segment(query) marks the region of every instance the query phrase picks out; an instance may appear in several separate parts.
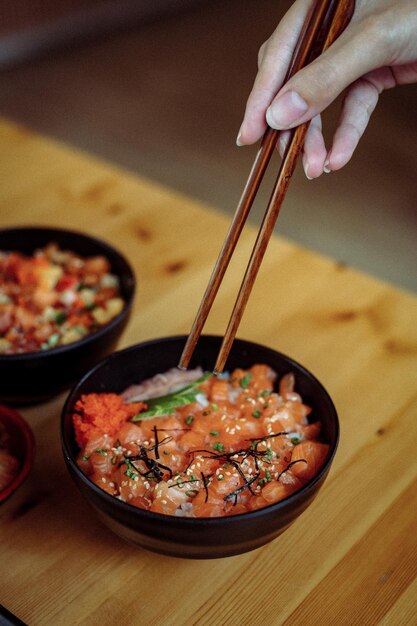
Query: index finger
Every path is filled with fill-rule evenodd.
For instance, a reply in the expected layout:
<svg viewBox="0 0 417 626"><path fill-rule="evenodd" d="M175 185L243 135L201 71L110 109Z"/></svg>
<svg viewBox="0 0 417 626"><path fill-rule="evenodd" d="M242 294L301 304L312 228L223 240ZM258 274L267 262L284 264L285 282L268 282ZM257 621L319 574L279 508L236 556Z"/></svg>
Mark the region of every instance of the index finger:
<svg viewBox="0 0 417 626"><path fill-rule="evenodd" d="M263 134L267 127L265 113L272 101L282 86L295 48L306 17L313 3L313 0L296 0L289 10L285 15L270 38L261 48L259 58L259 69L247 102L244 118L240 129L237 141L238 145L251 144L257 141Z"/></svg>

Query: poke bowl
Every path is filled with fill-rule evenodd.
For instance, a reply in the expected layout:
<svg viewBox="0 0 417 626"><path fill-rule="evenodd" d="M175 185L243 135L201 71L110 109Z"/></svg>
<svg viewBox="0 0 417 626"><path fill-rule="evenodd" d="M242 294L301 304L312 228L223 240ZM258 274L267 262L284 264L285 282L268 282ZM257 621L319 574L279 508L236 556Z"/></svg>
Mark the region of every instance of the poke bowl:
<svg viewBox="0 0 417 626"><path fill-rule="evenodd" d="M141 381L157 381L161 373L175 371L186 340L184 335L148 341L114 353L97 365L72 389L63 409L61 419L61 442L66 465L76 485L100 519L112 531L129 542L146 549L168 555L189 558L216 558L234 555L258 548L274 539L288 528L312 502L326 479L337 448L339 433L338 417L331 398L318 380L302 366L287 356L267 347L241 339L235 339L224 370L235 373L228 380L243 401L255 381L255 368L276 372L276 380L269 389L256 394L261 410L274 400L281 403L281 416L286 410L281 396L282 386L277 390L278 381L295 380L296 393L289 390L288 401L302 397L302 405L313 408L302 430L312 429L319 419L321 425L320 444L325 453L314 474L307 479L295 478L297 486L288 490L274 503L263 494L281 486L282 476L290 477L290 468L305 466L306 460L291 461L284 451L297 448L293 433L274 432L261 437L244 435L244 451L241 443L228 454L217 426L207 434L212 443L190 450L192 467L188 464L185 476L169 468L174 438L191 436L198 419L212 419L221 412L220 402L201 408L198 402L204 402L189 392L195 384L214 385L214 376L207 374L178 392L196 404L174 409L170 419L182 417L180 427L172 423L169 428L155 426L156 420L167 410L159 405L171 395L145 400L145 411L129 419L129 427L149 429L143 441L134 438L112 440L112 444L93 443L90 451L82 446L87 425L79 415L88 403L123 397L123 408L134 414L140 404L137 393L148 386ZM210 373L223 339L219 336L205 335L200 338L190 364L190 372L197 368ZM225 506L225 514L204 508L211 502L212 486L226 485L228 475L237 476L237 487L231 494L223 490L216 500L217 506ZM114 478L97 478L97 467L90 473L94 455L98 463L109 463L121 474L120 491L115 488ZM147 509L143 497L128 495L123 490L127 484L142 485L154 490L154 501ZM160 508L172 500L171 490L167 498L156 491L165 488L166 494L173 486L178 495L184 489L188 499L180 510ZM239 428L261 422L258 409L252 410L253 420L239 419ZM200 463L216 464L210 475L201 471ZM275 463L282 463L280 472L274 474L270 464L273 454ZM280 455L270 443L279 441L284 453ZM150 416L154 435L150 431L145 418ZM190 406L197 418L187 415ZM226 429L228 438L236 430ZM197 500L201 507L197 515Z"/></svg>
<svg viewBox="0 0 417 626"><path fill-rule="evenodd" d="M58 228L34 227L19 227L0 229L0 401L13 404L24 404L41 401L68 388L95 364L115 348L130 316L135 290L135 277L131 266L121 253L105 242L88 235Z"/></svg>
<svg viewBox="0 0 417 626"><path fill-rule="evenodd" d="M27 476L32 466L34 458L35 443L33 434L27 422L14 410L6 406L0 405L0 504L7 499L19 488Z"/></svg>

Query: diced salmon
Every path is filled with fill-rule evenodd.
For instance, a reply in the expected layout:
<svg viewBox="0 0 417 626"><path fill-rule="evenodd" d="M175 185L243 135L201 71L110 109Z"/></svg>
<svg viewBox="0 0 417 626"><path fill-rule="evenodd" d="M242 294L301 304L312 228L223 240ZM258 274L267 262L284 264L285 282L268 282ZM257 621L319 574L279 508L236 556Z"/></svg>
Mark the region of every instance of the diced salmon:
<svg viewBox="0 0 417 626"><path fill-rule="evenodd" d="M170 487L167 483L160 482L156 487L154 494L154 499L150 508L153 511L174 516L179 506L187 501L188 497L185 488L181 489L175 486Z"/></svg>
<svg viewBox="0 0 417 626"><path fill-rule="evenodd" d="M294 448L291 459L292 462L303 459L306 463L299 462L291 468L292 473L305 480L309 480L317 474L323 465L328 455L329 447L327 444L314 441L306 441L299 444Z"/></svg>

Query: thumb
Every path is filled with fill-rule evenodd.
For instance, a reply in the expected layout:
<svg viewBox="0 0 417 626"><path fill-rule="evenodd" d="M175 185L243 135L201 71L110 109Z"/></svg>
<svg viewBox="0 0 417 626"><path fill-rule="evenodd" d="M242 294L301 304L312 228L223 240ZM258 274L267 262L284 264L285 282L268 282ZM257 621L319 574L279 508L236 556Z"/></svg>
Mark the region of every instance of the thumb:
<svg viewBox="0 0 417 626"><path fill-rule="evenodd" d="M375 20L370 20L365 23L352 23L330 47L314 61L291 78L278 93L267 110L266 115L267 122L272 128L283 130L296 126L311 119L324 110L346 87L365 74L372 70L387 64L388 60L388 47Z"/></svg>

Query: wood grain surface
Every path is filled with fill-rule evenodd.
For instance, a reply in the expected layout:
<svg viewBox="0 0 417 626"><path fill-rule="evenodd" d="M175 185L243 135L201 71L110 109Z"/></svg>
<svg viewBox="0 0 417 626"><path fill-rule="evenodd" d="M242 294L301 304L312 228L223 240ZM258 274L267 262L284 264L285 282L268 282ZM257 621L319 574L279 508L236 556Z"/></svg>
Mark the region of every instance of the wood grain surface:
<svg viewBox="0 0 417 626"><path fill-rule="evenodd" d="M0 508L0 603L31 625L176 625L180 624L393 625L417 624L417 489L416 439L417 435L417 298L279 238L272 238L239 331L241 337L269 345L293 357L315 373L329 391L338 409L341 425L341 441L330 476L316 500L295 524L274 542L251 553L220 560L192 561L160 556L129 546L100 524L69 478L60 452L59 417L65 394L40 405L21 409L36 434L37 452L34 468L21 489ZM119 347L155 337L188 332L229 224L227 218L190 199L4 121L0 125L1 226L30 224L57 225L79 229L106 239L124 252L137 272L138 288L134 314ZM256 232L248 227L242 237L207 324L206 332L223 333Z"/></svg>

